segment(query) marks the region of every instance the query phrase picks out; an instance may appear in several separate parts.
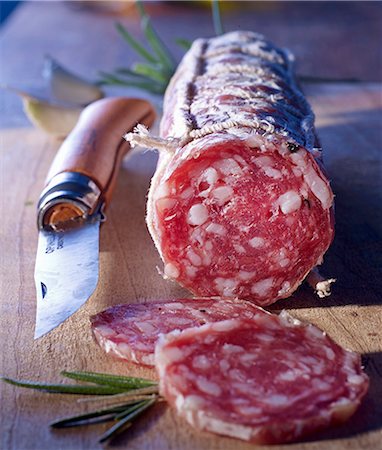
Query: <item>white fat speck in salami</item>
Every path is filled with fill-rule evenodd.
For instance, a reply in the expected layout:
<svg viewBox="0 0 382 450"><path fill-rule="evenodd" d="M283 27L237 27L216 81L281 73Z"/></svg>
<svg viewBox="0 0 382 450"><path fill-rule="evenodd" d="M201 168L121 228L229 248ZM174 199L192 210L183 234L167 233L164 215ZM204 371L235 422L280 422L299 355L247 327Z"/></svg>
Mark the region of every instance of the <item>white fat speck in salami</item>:
<svg viewBox="0 0 382 450"><path fill-rule="evenodd" d="M271 290L273 283L274 279L272 278L268 278L264 280L262 280L257 282L252 285L252 293L255 295L262 296L266 296L269 291Z"/></svg>
<svg viewBox="0 0 382 450"><path fill-rule="evenodd" d="M223 205L231 199L233 195L233 189L229 186L222 186L218 187L212 191L212 197L216 200L217 204L221 206Z"/></svg>
<svg viewBox="0 0 382 450"><path fill-rule="evenodd" d="M187 220L190 225L202 225L208 218L208 211L206 207L202 204L195 204L190 208L188 216L188 220Z"/></svg>
<svg viewBox="0 0 382 450"><path fill-rule="evenodd" d="M199 266L202 264L202 260L200 256L191 249L189 249L187 253L187 255L191 263L195 266Z"/></svg>
<svg viewBox="0 0 382 450"><path fill-rule="evenodd" d="M272 315L259 308L253 319L239 318L212 323L161 336L156 347L155 360L160 380L160 392L185 420L196 428L261 444L273 444L299 440L306 435L344 421L352 415L359 405L368 388L368 377L362 370L360 356L342 348L320 330L295 320L285 313L279 316ZM175 349L182 358L174 360L170 356Z"/></svg>
<svg viewBox="0 0 382 450"><path fill-rule="evenodd" d="M224 175L239 175L242 173L242 169L241 169L239 164L233 159L231 158L227 158L229 159L222 159L217 161L214 165L216 169Z"/></svg>
<svg viewBox="0 0 382 450"><path fill-rule="evenodd" d="M211 186L215 184L218 179L218 174L216 170L214 168L210 167L203 172L203 179Z"/></svg>
<svg viewBox="0 0 382 450"><path fill-rule="evenodd" d="M297 210L301 207L302 201L300 196L297 192L293 191L288 191L280 196L278 200L279 202L280 208L283 213L286 214L293 212Z"/></svg>
<svg viewBox="0 0 382 450"><path fill-rule="evenodd" d="M201 325L206 323L220 321L234 317L245 317L250 318L262 311L251 303L246 301L203 299L181 299L174 302L159 301L148 303L128 304L115 306L95 315L91 319L93 333L98 343L106 352L123 359L143 365L154 365L154 348L160 334L165 334L175 330L180 330ZM206 368L209 362L203 357L194 360L195 364Z"/></svg>
<svg viewBox="0 0 382 450"><path fill-rule="evenodd" d="M165 198L160 198L156 203L158 213L163 215L164 214L168 211L170 210L176 205L177 201L174 199L163 197Z"/></svg>
<svg viewBox="0 0 382 450"><path fill-rule="evenodd" d="M263 169L265 174L270 177L273 178L277 179L281 179L282 177L282 172L276 169L274 169L270 167L267 167Z"/></svg>
<svg viewBox="0 0 382 450"><path fill-rule="evenodd" d="M174 279L198 297L242 298L264 306L291 295L326 252L334 236L333 209L333 194L323 169L314 128L314 117L310 107L296 83L293 70L293 58L258 34L240 31L209 39L197 39L184 57L166 91L159 139L138 131L129 135L130 142L160 149L160 156L148 197L147 212L148 228L164 262L166 277ZM202 264L195 263L187 254L191 250L202 259ZM165 268L169 264L176 266L175 277ZM274 280L266 290L261 283L269 278ZM239 276L245 272L256 274L252 277ZM278 251L283 248L287 249L282 256Z"/></svg>
<svg viewBox="0 0 382 450"><path fill-rule="evenodd" d="M210 223L206 228L206 232L209 233L218 234L216 235L224 236L226 233L226 229L222 225L214 223Z"/></svg>
<svg viewBox="0 0 382 450"><path fill-rule="evenodd" d="M261 237L254 237L249 240L249 242L250 246L254 248L260 248L264 246L265 240Z"/></svg>

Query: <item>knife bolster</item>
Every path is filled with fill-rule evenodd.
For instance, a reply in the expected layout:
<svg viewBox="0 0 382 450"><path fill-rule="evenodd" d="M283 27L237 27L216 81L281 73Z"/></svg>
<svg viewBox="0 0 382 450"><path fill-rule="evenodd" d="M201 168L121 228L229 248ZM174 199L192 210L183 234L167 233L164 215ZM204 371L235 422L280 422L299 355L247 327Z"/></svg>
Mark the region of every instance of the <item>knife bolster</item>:
<svg viewBox="0 0 382 450"><path fill-rule="evenodd" d="M59 231L63 231L81 224L81 223L100 211L101 201L101 190L92 179L82 173L74 172L63 172L58 174L51 179L41 195L38 204L38 228Z"/></svg>

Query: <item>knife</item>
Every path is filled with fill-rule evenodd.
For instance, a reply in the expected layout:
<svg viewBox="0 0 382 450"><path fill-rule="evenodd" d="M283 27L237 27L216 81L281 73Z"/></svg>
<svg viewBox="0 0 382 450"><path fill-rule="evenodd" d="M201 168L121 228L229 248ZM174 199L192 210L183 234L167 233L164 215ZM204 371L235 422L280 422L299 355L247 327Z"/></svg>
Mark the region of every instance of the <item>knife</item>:
<svg viewBox="0 0 382 450"><path fill-rule="evenodd" d="M110 202L122 158L131 147L123 138L138 122L150 127L155 119L155 111L147 100L117 97L97 101L85 108L81 114L78 123L62 144L49 170L45 187L39 199L37 219L39 235L35 269L35 280L37 299L35 339L39 338L62 323L83 305L95 290L98 280L99 231L100 225L105 219L104 211Z"/></svg>

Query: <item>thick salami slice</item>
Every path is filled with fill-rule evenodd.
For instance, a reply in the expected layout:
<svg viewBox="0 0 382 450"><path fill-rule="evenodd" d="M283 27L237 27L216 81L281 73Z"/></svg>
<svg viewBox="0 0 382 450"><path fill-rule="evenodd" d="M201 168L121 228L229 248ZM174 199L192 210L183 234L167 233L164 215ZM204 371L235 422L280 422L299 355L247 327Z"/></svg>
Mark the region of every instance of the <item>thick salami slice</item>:
<svg viewBox="0 0 382 450"><path fill-rule="evenodd" d="M159 335L168 333L174 330L182 330L211 322L234 318L250 318L263 311L250 303L243 301L217 300L210 299L180 299L176 301L164 301L136 304L125 304L112 307L96 315L91 318L93 333L98 343L106 352L135 363L152 366L154 365L154 351Z"/></svg>
<svg viewBox="0 0 382 450"><path fill-rule="evenodd" d="M290 296L311 270L320 263L333 238L332 192L321 166L321 153L315 137L312 111L295 82L290 54L277 48L260 36L249 32L234 32L216 38L197 40L182 61L166 92L160 138L153 138L141 127L125 137L132 143L159 148L160 158L149 192L147 225L164 262L164 276L177 281L198 296L249 299L260 305L267 305L279 299Z"/></svg>
<svg viewBox="0 0 382 450"><path fill-rule="evenodd" d="M341 348L320 330L311 325L304 325L284 313L278 317L264 312L251 319L233 319L209 324L179 332L174 332L161 337L156 348L156 363L160 379L160 392L171 405L192 425L196 428L261 444L268 444L294 441L309 433L346 420L353 414L368 388L368 377L362 370L359 355Z"/></svg>

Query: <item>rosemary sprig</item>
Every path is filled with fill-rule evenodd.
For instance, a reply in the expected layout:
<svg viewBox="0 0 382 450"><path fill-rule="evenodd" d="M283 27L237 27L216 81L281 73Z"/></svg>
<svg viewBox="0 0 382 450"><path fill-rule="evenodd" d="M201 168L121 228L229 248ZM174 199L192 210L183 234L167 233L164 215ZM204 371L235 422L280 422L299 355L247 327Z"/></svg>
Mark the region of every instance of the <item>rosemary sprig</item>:
<svg viewBox="0 0 382 450"><path fill-rule="evenodd" d="M219 0L212 0L212 14L214 30L216 35L220 35L224 34L224 30L221 15Z"/></svg>
<svg viewBox="0 0 382 450"><path fill-rule="evenodd" d="M135 418L157 402L160 398L158 391L158 383L147 379L101 373L77 371L73 372L63 371L62 376L82 382L93 383L81 385L55 384L17 380L6 377L0 378L5 382L15 386L35 389L49 393L90 395L97 396L100 402L112 400L117 403L90 412L69 417L51 423L52 428L61 428L95 424L108 421L115 421L114 425L101 437L99 442L105 442L130 427Z"/></svg>
<svg viewBox="0 0 382 450"><path fill-rule="evenodd" d="M141 21L141 28L146 40L146 46L139 43L121 23L116 23L116 29L121 36L127 43L145 62L134 63L130 68L120 68L111 73L105 72L99 72L100 78L98 85L114 85L134 87L156 94L162 94L164 93L171 78L176 70L177 64L172 54L160 37L154 28L150 17L145 10L142 1L136 0L135 4L140 15ZM224 33L221 17L219 2L218 0L211 1L213 23L216 36ZM184 49L188 50L191 46L192 42L186 39L179 38L174 41ZM151 50L146 49L147 45Z"/></svg>
<svg viewBox="0 0 382 450"><path fill-rule="evenodd" d="M155 94L163 94L176 68L176 63L171 53L162 41L152 25L151 20L144 8L142 2L136 0L136 5L141 18L141 27L148 45L152 51L148 50L135 39L121 23L117 23L116 28L119 33L122 37L137 54L146 61L133 64L130 68L121 68L116 70L112 73L100 72L101 79L98 84L120 85L139 88Z"/></svg>

